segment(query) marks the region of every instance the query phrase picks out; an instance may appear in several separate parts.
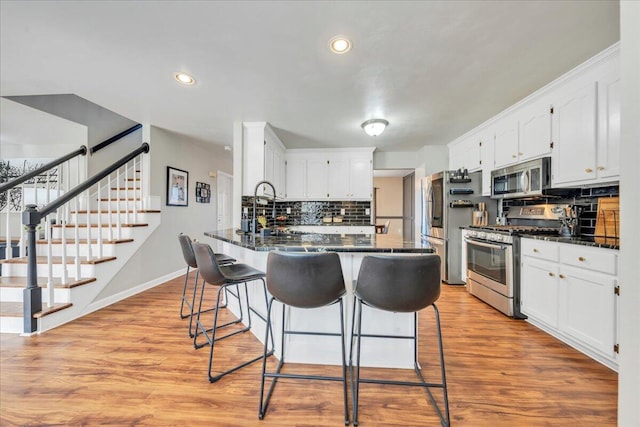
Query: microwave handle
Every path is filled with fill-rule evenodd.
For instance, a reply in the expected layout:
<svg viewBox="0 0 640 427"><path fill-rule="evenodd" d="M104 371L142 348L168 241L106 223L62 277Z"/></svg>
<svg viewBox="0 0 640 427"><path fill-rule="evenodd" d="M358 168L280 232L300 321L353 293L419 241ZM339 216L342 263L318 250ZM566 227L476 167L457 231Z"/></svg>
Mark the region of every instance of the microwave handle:
<svg viewBox="0 0 640 427"><path fill-rule="evenodd" d="M530 172L531 171L527 170L522 174L521 179L521 186L522 190L525 194L529 192L531 187L530 184Z"/></svg>

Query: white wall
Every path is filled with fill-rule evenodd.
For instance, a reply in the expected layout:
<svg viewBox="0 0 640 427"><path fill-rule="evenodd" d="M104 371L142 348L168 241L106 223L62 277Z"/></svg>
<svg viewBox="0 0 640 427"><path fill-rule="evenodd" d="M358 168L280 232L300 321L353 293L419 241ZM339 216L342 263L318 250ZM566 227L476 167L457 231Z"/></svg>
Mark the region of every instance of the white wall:
<svg viewBox="0 0 640 427"><path fill-rule="evenodd" d="M45 161L50 161L74 151L88 144L88 130L86 126L58 117L4 98L0 98L0 159L4 160L21 159L41 159ZM79 156L69 163L69 173L65 174L71 185L77 184L77 174L76 169L80 168L80 179L86 178L87 164L87 156ZM13 237L18 237L21 229L21 212L11 213L9 232ZM0 228L3 238L6 233L6 215L0 214ZM46 198L39 198L38 203L45 204ZM40 194L46 190L39 190Z"/></svg>
<svg viewBox="0 0 640 427"><path fill-rule="evenodd" d="M80 148L83 145L87 145L88 131L87 127L70 121L32 108L4 98L0 98L0 157L4 160L12 158L56 158Z"/></svg>
<svg viewBox="0 0 640 427"><path fill-rule="evenodd" d="M621 182L620 186L621 214L621 232L620 269L619 276L621 289L620 302L620 344L619 367L618 425L623 427L640 425L640 281L640 266L638 262L640 251L640 222L637 215L640 210L640 199L638 191L640 187L640 125L638 119L640 115L640 2L633 0L620 1L621 24L621 79L622 83L621 152Z"/></svg>
<svg viewBox="0 0 640 427"><path fill-rule="evenodd" d="M186 267L177 239L178 233L183 232L196 239L205 240L204 231L215 230L217 213L216 204L216 179L209 177L209 172L216 171L232 172L232 156L221 147L216 147L155 127L151 127L150 138L150 170L151 181L150 190L152 196L160 196L162 200L161 225L99 295L95 301L111 296L152 280L177 271ZM167 166L189 171L188 194L188 207L166 206L166 188ZM196 181L210 184L212 192L211 204L195 203L195 185Z"/></svg>
<svg viewBox="0 0 640 427"><path fill-rule="evenodd" d="M448 163L448 149L446 145L426 145L416 152L382 152L374 151L373 169L412 169L424 167L427 175L433 173L447 169Z"/></svg>

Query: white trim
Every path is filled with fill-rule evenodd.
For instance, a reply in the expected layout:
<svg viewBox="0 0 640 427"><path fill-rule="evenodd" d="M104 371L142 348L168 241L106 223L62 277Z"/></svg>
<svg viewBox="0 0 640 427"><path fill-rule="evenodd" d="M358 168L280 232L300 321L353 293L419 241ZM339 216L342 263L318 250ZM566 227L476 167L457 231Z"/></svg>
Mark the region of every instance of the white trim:
<svg viewBox="0 0 640 427"><path fill-rule="evenodd" d="M103 299L97 302L88 305L81 316L77 317L66 322L67 323L78 318L86 316L88 314L111 305L118 302L162 284L168 281L186 274L186 267L175 272L162 276L119 293Z"/></svg>
<svg viewBox="0 0 640 427"><path fill-rule="evenodd" d="M372 154L376 149L376 147L343 147L339 148L314 148L292 149L287 149L285 154L310 153L324 153L322 154L331 153L337 153L354 152Z"/></svg>

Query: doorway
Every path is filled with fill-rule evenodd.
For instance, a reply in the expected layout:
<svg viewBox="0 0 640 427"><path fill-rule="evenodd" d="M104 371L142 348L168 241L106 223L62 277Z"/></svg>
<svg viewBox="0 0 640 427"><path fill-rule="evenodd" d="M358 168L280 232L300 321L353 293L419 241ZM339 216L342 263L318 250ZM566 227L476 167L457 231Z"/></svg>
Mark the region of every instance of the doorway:
<svg viewBox="0 0 640 427"><path fill-rule="evenodd" d="M219 230L228 229L233 227L233 207L232 203L233 187L233 176L219 170L217 173L217 204L218 202L217 211L217 229Z"/></svg>
<svg viewBox="0 0 640 427"><path fill-rule="evenodd" d="M415 171L412 169L398 169L394 170L374 170L374 196L373 205L374 223L377 225L383 225L389 222L388 233L404 239L412 240L414 238L415 226L415 193L414 189L415 179Z"/></svg>

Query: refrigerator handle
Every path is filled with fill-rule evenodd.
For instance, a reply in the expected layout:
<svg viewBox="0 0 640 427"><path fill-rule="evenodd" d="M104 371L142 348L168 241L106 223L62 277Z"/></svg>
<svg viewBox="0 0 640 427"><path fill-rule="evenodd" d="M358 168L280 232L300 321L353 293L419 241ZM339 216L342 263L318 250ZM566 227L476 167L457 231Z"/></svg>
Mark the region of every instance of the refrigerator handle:
<svg viewBox="0 0 640 427"><path fill-rule="evenodd" d="M430 227L431 227L434 221L433 215L434 211L434 203L435 203L433 195L433 186L429 184L428 191L428 215L429 221L428 223Z"/></svg>

